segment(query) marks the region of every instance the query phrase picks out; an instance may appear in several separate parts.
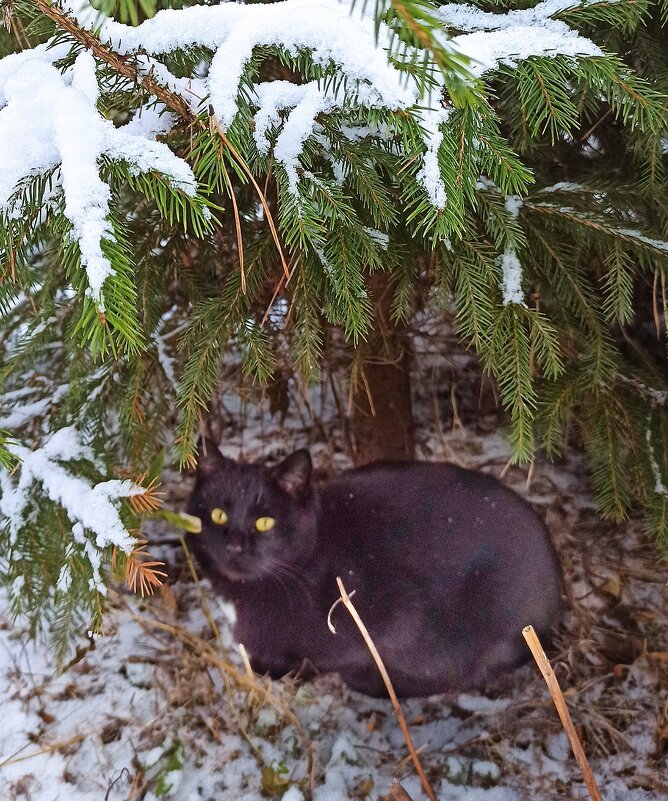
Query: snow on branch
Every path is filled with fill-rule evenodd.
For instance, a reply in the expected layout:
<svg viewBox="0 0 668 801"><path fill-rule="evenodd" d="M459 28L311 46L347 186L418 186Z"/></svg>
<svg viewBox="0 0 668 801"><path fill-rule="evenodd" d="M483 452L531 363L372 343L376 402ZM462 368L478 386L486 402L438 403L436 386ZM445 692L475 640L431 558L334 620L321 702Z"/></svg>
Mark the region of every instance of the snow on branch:
<svg viewBox="0 0 668 801"><path fill-rule="evenodd" d="M280 46L293 55L308 51L315 63L323 67L335 64L343 75L356 84L363 104L404 108L417 102L416 84L405 85L401 72L388 63L384 48L390 47L391 33L385 24L380 26L377 46L374 37L374 20L370 14L351 14L349 3L336 0L285 0L277 3L248 5L224 2L219 5L193 6L178 10L162 10L135 28L103 18L86 3L75 0L67 0L62 6L70 11L81 25L97 31L99 38L123 55L142 52L154 55L169 53L176 49L197 46L213 49L214 55L207 80L211 103L224 129L229 127L236 114L239 83L256 46Z"/></svg>
<svg viewBox="0 0 668 801"><path fill-rule="evenodd" d="M502 292L504 306L513 303L525 306L524 293L521 286L522 278L522 269L515 244L510 238L500 259L500 263L502 271ZM522 205L522 199L517 196L511 195L506 197L505 204L506 210L513 219L517 219Z"/></svg>
<svg viewBox="0 0 668 801"><path fill-rule="evenodd" d="M513 65L524 59L534 56L554 57L558 55L575 57L604 55L599 47L562 21L550 19L552 16L568 8L587 7L589 0L544 0L531 9L509 11L503 14L482 11L473 5L463 4L448 4L440 7L435 13L447 26L465 32L452 40L461 52L472 59L471 70L476 76L497 68L500 64Z"/></svg>
<svg viewBox="0 0 668 801"><path fill-rule="evenodd" d="M162 11L135 28L104 19L86 2L66 0L66 7L84 27L97 29L100 39L124 55L140 52L153 56L192 46L210 48L214 53L205 85L212 105L224 129L230 126L237 114L239 85L256 47L279 46L294 56L307 51L314 63L326 68L334 66L347 81L328 84L287 87L284 80L255 86L256 139L261 152L267 152L263 140L270 124L279 124L281 111L285 120L273 154L286 170L291 190L296 193L296 164L304 142L314 134L316 114L341 108L353 89L362 106L396 110L410 108L425 123L425 165L418 176L433 205L441 208L447 200L436 157L441 138L437 130L448 116L436 110L419 111L415 106L419 98L418 84L388 61L385 52L391 49L392 31L381 23L376 41L372 13L351 13L349 0L286 0L272 4L248 5L232 3ZM580 5L576 0L546 0L533 9L492 15L472 6L446 5L437 12L446 24L469 33L453 37L449 46L473 58L472 72L479 74L533 55L601 55L601 49L562 22L549 18L566 7Z"/></svg>
<svg viewBox="0 0 668 801"><path fill-rule="evenodd" d="M464 3L454 3L442 5L434 11L435 16L446 22L449 27L453 27L461 31L471 32L485 30L502 30L529 25L548 26L555 21L549 18L567 9L588 5L587 0L580 2L576 0L543 0L532 8L508 11L504 13L486 12L473 5Z"/></svg>
<svg viewBox="0 0 668 801"><path fill-rule="evenodd" d="M101 14L84 0L62 0L61 7L83 27L121 56L135 56L138 75L151 75L195 112L209 102L224 129L231 125L239 111L240 85L257 47L279 47L295 58L307 54L311 62L336 79L290 86L284 81L261 83L242 93L255 108L256 140L260 152L267 152L269 129L279 129L273 153L286 172L289 190L296 195L299 161L306 139L318 136L317 116L352 105L385 110L411 110L423 127L425 156L418 178L432 205L443 208L448 200L437 157L448 115L441 109L423 109L418 81L386 58L392 46L392 31L382 22L376 34L372 12L351 11L349 0L288 0L267 4L222 3L164 10L135 27L123 25ZM102 306L104 282L112 268L102 249L102 240L112 238L109 222L109 187L99 178L98 163L102 155L129 161L137 171L156 170L170 177L173 184L192 195L196 184L188 166L152 137L167 131L174 118L145 110L126 126L117 129L96 110L98 89L93 56L83 52L64 74L51 65L63 54L61 44L53 52L41 47L0 60L0 152L12 154L0 164L0 211L21 212L11 207L11 197L22 179L61 166L57 177L65 199L65 211L80 247L91 296ZM471 57L474 75L533 56L601 56L600 48L564 23L550 17L565 8L586 5L575 0L545 0L532 9L493 15L470 5L447 4L436 11L445 27L463 31L446 45ZM206 77L177 78L155 57L198 46L214 53Z"/></svg>
<svg viewBox="0 0 668 801"><path fill-rule="evenodd" d="M79 243L82 264L87 274L89 296L104 309L103 287L113 268L103 249L103 240L113 241L114 237L109 220L110 187L100 178L100 162L103 156L128 162L132 170L139 172L155 171L164 174L173 186L192 196L196 193L196 183L191 169L185 161L176 157L166 145L152 140L145 128L136 136L137 128L117 128L100 114L96 107L99 91L94 57L87 52L80 53L71 68L62 73L52 63L66 54L69 48L50 50L39 48L10 56L0 61L0 125L0 151L3 155L0 170L0 211L11 217L22 213L19 189L23 180L59 168L54 177L55 190L63 196L64 213L72 226L71 237Z"/></svg>
<svg viewBox="0 0 668 801"><path fill-rule="evenodd" d="M92 549L99 551L113 544L129 554L137 542L126 530L118 512L118 505L121 499L145 493L143 489L129 480L111 480L95 484L80 476L75 475L62 463L78 460L93 461L93 451L82 443L79 433L71 426L56 431L41 448L34 450L12 443L6 444L9 451L20 460L18 483L5 469L0 469L0 520L4 517L8 522L10 547L15 543L18 533L25 524L31 489L34 484L40 484L49 499L63 507L72 523L75 539L89 543L86 550L93 565L96 560ZM94 544L85 538L84 529L96 535Z"/></svg>

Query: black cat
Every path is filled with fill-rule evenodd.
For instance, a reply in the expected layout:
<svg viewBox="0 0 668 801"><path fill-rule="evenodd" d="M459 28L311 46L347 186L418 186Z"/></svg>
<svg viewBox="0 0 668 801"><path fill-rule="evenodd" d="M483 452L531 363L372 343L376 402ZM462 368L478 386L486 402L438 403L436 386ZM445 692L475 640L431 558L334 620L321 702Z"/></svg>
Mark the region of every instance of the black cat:
<svg viewBox="0 0 668 801"><path fill-rule="evenodd" d="M237 615L234 637L246 646L255 670L277 677L292 671L337 671L350 687L375 696L386 694L370 654L347 612L340 606L334 614L337 635L328 631L327 614L338 596L336 577L341 577L374 640L399 696L419 696L478 687L499 673L523 662L530 655L520 632L528 623L545 634L561 613L561 573L546 527L527 503L493 478L449 464L410 462L373 464L346 472L320 487L310 485L311 461L307 450L298 450L273 469L223 458L213 443L208 442L198 465L196 484L187 511L202 520L202 532L189 538L200 563L218 591L234 603Z"/></svg>

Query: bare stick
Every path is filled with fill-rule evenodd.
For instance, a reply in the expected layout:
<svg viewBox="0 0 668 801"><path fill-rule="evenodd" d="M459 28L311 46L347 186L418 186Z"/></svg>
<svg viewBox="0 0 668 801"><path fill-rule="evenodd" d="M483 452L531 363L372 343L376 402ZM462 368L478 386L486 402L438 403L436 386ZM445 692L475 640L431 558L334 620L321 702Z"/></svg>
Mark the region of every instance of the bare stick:
<svg viewBox="0 0 668 801"><path fill-rule="evenodd" d="M372 655L386 688L396 714L413 763L422 783L425 792L431 801L436 801L436 797L423 769L409 733L408 726L389 676L382 660L373 642L365 625L360 617L351 600L351 596L347 592L340 577L337 577L336 581L340 592L340 599L350 614L363 637L366 645Z"/></svg>
<svg viewBox="0 0 668 801"><path fill-rule="evenodd" d="M553 700L562 724L568 736L573 753L581 769L589 794L594 801L603 801L573 723L566 703L553 670L547 658L537 635L533 627L529 625L521 631L542 674Z"/></svg>
<svg viewBox="0 0 668 801"><path fill-rule="evenodd" d="M186 558L190 574L195 584L198 594L201 606L215 639L220 642L220 632L202 591L196 569L186 541L184 537L180 534L179 539L181 547Z"/></svg>

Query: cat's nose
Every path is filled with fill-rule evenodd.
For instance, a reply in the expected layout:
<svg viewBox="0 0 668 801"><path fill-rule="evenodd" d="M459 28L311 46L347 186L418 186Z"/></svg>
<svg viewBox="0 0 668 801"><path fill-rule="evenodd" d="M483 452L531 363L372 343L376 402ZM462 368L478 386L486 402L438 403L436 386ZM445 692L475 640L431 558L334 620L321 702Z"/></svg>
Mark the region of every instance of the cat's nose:
<svg viewBox="0 0 668 801"><path fill-rule="evenodd" d="M236 555L240 554L243 550L243 545L239 543L228 542L225 546L226 551L230 554L234 554Z"/></svg>

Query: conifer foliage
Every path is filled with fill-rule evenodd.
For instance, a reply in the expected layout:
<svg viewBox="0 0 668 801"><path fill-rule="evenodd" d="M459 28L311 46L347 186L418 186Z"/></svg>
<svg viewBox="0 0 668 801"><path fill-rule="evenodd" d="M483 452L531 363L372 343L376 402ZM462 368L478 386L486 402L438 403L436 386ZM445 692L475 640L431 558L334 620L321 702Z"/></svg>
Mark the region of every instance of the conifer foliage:
<svg viewBox="0 0 668 801"><path fill-rule="evenodd" d="M192 463L198 423L221 379L221 360L231 349L240 355L248 381L267 382L277 367L276 336L288 342L291 367L307 383L319 375L326 326L339 326L353 349L375 324L366 281L375 270L387 271L395 288L393 315L408 322L416 302L455 307L458 334L474 347L498 386L515 460L529 460L538 446L555 455L571 435L586 447L600 510L615 521L642 507L650 529L668 543L668 383L666 369L668 206L665 171L668 146L668 4L663 0L562 0L432 3L427 0L377 0L376 4L333 0L228 3L152 0L18 0L4 0L0 48L0 560L16 612L48 621L61 655L80 620L98 622L110 566L136 577L147 564L143 587L153 583L137 529L154 502L151 479L162 447L175 445L181 464Z"/></svg>

